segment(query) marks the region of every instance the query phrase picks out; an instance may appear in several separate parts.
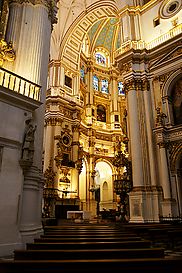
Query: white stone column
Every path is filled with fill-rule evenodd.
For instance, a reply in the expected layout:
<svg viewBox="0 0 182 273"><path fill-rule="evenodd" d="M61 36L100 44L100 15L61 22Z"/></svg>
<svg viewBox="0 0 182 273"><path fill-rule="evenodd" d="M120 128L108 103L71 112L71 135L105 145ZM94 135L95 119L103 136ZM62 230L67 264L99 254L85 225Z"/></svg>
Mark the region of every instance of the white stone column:
<svg viewBox="0 0 182 273"><path fill-rule="evenodd" d="M143 88L144 87L143 93L144 99L145 114L146 122L146 129L147 133L148 147L149 163L150 167L151 185L154 186L156 186L156 168L155 164L156 160L154 152L154 146L152 130L153 126L152 124L153 122L153 117L151 107L152 109L150 93L151 91L147 89L148 85L148 82L146 81L145 80Z"/></svg>
<svg viewBox="0 0 182 273"><path fill-rule="evenodd" d="M161 161L160 164L161 170L160 168L161 175L161 179L163 190L164 195L164 199L171 199L171 196L170 181L168 167L167 157L166 152L166 147L165 143L160 143L159 145L160 161Z"/></svg>
<svg viewBox="0 0 182 273"><path fill-rule="evenodd" d="M129 128L130 142L131 148L132 168L133 182L133 186L136 187L140 187L144 185L142 159L142 151L140 137L139 119L138 115L137 96L137 92L135 89L134 82L132 82L126 86L128 94L127 96L128 102L128 108Z"/></svg>

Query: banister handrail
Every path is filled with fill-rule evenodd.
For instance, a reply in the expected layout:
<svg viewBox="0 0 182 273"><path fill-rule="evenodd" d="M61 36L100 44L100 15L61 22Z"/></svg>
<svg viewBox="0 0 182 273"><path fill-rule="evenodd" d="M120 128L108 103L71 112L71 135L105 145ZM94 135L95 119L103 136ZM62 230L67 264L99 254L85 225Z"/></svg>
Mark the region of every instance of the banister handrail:
<svg viewBox="0 0 182 273"><path fill-rule="evenodd" d="M23 80L27 82L40 88L41 88L41 85L40 85L29 80L19 75L14 73L14 72L8 70L2 67L0 67L0 70L2 70L8 73L9 74L10 74Z"/></svg>
<svg viewBox="0 0 182 273"><path fill-rule="evenodd" d="M38 101L40 101L40 97L41 87L40 85L33 82L24 78L24 77L18 75L13 72L7 70L7 69L0 67L0 86L2 86L9 89L10 90L22 95Z"/></svg>

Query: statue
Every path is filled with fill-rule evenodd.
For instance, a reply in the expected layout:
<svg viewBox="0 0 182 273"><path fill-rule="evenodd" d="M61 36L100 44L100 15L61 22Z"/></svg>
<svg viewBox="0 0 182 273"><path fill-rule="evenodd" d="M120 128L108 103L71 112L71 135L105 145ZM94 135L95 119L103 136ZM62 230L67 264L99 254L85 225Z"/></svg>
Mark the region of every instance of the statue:
<svg viewBox="0 0 182 273"><path fill-rule="evenodd" d="M26 121L27 127L25 132L24 143L23 141L22 155L22 159L24 160L33 161L34 147L34 134L36 130L37 126L34 127L31 119L30 119Z"/></svg>
<svg viewBox="0 0 182 273"><path fill-rule="evenodd" d="M121 125L122 131L125 136L127 135L127 111L125 108L123 115L124 113L124 115Z"/></svg>
<svg viewBox="0 0 182 273"><path fill-rule="evenodd" d="M164 124L164 118L168 117L162 112L161 111L160 107L157 107L156 110L157 114L156 115L156 126L163 126Z"/></svg>

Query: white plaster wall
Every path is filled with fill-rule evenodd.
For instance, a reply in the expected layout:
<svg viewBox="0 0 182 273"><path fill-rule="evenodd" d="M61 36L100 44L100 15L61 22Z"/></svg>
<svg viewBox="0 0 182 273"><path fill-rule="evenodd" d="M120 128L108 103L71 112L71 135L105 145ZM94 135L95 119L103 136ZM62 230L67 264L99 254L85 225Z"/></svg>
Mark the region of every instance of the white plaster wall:
<svg viewBox="0 0 182 273"><path fill-rule="evenodd" d="M154 27L153 20L157 17L159 16L159 8L161 4L162 3L158 3L157 5L143 14L141 16L141 20L142 40L143 40L148 43L149 42L157 38L163 34L166 33L173 28L172 24L172 20L173 20L176 18L178 18L178 24L181 24L182 22L182 10L177 14L174 16L168 19L160 19L160 23L158 26Z"/></svg>

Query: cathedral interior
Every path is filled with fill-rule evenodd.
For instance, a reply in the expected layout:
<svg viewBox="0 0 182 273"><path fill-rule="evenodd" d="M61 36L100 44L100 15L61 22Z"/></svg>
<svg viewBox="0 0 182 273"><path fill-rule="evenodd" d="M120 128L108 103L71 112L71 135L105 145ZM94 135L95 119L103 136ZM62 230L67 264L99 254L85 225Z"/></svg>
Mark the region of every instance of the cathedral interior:
<svg viewBox="0 0 182 273"><path fill-rule="evenodd" d="M182 0L176 0L65 0L2 0L0 6L0 163L0 257L10 255L15 249L20 248L42 233L44 223L60 223L69 218L80 223L87 221L117 220L121 222L135 224L158 223L165 219L182 221L182 38Z"/></svg>

